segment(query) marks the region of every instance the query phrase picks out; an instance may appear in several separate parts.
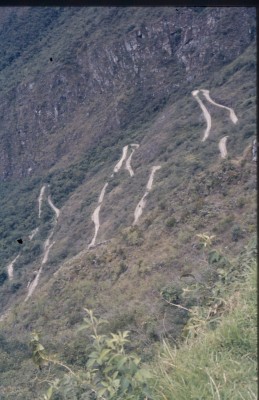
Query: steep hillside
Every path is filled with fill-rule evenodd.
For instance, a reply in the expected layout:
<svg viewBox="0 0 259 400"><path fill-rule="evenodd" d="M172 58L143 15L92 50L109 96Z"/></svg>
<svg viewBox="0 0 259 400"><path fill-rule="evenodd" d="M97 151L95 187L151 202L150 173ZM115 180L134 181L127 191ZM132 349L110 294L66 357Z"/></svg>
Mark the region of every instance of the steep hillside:
<svg viewBox="0 0 259 400"><path fill-rule="evenodd" d="M179 308L168 307L165 298L180 301L182 288L181 277L185 274L193 275L199 283L217 282L219 275L201 248L197 234L215 235L214 250L227 256L216 260L227 268L256 231L256 164L252 159L252 144L256 133L255 46L255 9L251 8L59 8L27 8L0 9L0 36L3 43L0 70L1 89L0 114L1 119L0 200L1 229L0 234L0 319L1 329L0 372L1 376L0 395L4 399L39 399L35 381L36 373L28 345L30 333L34 330L42 331L48 347L62 354L66 362L79 368L84 364L85 337L78 338L75 332L84 315L83 306L94 309L95 313L109 321L107 331L130 329L132 333L130 347L143 355L145 360L151 360L155 352L155 344L165 336L170 340L178 340L189 316ZM210 295L206 291L184 301L192 306L203 304Z"/></svg>
<svg viewBox="0 0 259 400"><path fill-rule="evenodd" d="M197 12L189 8L147 8L132 8L130 12L127 8L39 8L26 8L23 13L17 13L14 8L2 23L1 35L4 45L0 77L1 81L1 145L4 151L0 161L0 172L3 179L12 176L18 177L38 174L44 168L53 166L65 156L72 160L83 154L100 139L105 137L109 144L111 135L114 142L125 137L125 128L135 129L155 115L171 95L173 101L187 93L188 89L196 85L241 54L254 39L255 31L254 9L234 8L230 11L226 8L205 9ZM242 19L242 31L238 28Z"/></svg>

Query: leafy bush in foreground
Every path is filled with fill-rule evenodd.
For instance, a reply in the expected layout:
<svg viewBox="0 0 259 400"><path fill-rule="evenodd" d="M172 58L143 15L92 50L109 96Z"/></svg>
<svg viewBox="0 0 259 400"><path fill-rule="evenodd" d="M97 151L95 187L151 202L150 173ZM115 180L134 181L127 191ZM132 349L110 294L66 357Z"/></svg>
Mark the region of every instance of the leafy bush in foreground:
<svg viewBox="0 0 259 400"><path fill-rule="evenodd" d="M168 342L164 341L153 369L156 380L154 399L159 400L184 400L188 398L209 400L220 399L257 399L257 367L256 344L257 340L256 319L256 241L251 241L239 258L238 262L234 269L228 273L228 284L220 282L219 288L219 294L214 298L215 302L212 306L192 308L191 318L185 328L186 338L179 348L171 346Z"/></svg>
<svg viewBox="0 0 259 400"><path fill-rule="evenodd" d="M37 333L33 333L31 341L33 360L40 369L45 366L52 363L63 367L69 372L60 379L53 380L50 387L47 392L43 397L43 400L59 399L58 393L66 396L63 398L94 399L112 400L110 399L141 400L148 399L148 391L146 383L152 376L149 370L141 367L141 359L133 353L127 354L125 347L126 343L130 341L127 339L129 331L119 332L117 334L103 335L98 333L98 327L108 321L94 317L92 310L85 309L88 315L84 320L84 324L78 330L91 329L93 333L91 336L93 340L91 352L89 354L86 369L76 372L72 371L69 367L55 359L47 356L44 347L39 341L39 337Z"/></svg>

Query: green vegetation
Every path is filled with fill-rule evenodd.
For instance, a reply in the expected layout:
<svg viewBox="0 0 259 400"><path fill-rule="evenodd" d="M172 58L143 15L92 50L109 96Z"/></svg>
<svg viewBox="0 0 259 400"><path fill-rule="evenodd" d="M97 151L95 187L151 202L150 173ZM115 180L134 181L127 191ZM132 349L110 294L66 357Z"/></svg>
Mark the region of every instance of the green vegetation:
<svg viewBox="0 0 259 400"><path fill-rule="evenodd" d="M61 365L69 371L69 374L61 379L55 379L44 397L46 400L51 399L53 393L62 393L65 397L76 398L80 398L94 394L95 398L102 399L113 399L117 398L141 400L148 395L147 386L148 379L152 376L148 370L140 366L141 358L132 352L127 355L125 347L129 341L127 331L109 335L100 334L99 329L100 325L108 322L99 318L98 320L93 314L92 310L85 309L87 316L79 330L91 329L93 341L86 365L86 370L75 373L70 368L56 360L47 356L44 348L39 341L39 336L35 333L32 334L31 344L33 355L33 360L40 369L44 366L50 363Z"/></svg>
<svg viewBox="0 0 259 400"><path fill-rule="evenodd" d="M217 293L213 292L209 305L193 306L189 310L189 319L183 331L183 339L175 346L164 340L154 362L141 367L141 358L131 351L127 353L128 331L109 334L100 334L100 327L108 322L94 316L91 310L85 309L87 315L79 331L91 329L93 342L87 349L87 361L84 369L74 370L56 359L48 356L36 333L33 333L31 343L34 361L41 370L52 364L65 368L68 372L61 377L56 377L53 370L50 387L42 399L59 399L76 398L81 399L88 398L109 400L130 399L185 399L190 397L194 399L247 399L256 398L256 264L255 260L257 240L253 239L240 255L233 268L217 281ZM209 236L200 235L204 245L211 243ZM183 307L175 303L170 306Z"/></svg>
<svg viewBox="0 0 259 400"><path fill-rule="evenodd" d="M36 201L39 190L37 186L39 183L39 179L35 179L33 180L24 180L23 183L15 181L11 183L1 183L0 210L1 225L0 230L0 253L1 261L7 261L15 257L20 249L16 240L26 235L37 226L37 206ZM4 266L1 262L0 272Z"/></svg>
<svg viewBox="0 0 259 400"><path fill-rule="evenodd" d="M5 167L0 185L0 302L2 307L0 318L0 397L4 400L92 400L96 398L154 400L195 399L255 399L255 301L254 292L255 244L243 250L256 231L256 164L251 159L250 146L256 131L255 41L248 38L249 23L253 34L253 17L246 17L246 33L232 28L229 19L217 18L218 11L207 8L186 8L186 21L196 28L184 32L180 26L184 13L173 8L114 8L98 7L42 8L37 7L23 13L8 12L2 22L3 43L0 73L3 113L1 141ZM200 77L196 78L194 69L187 72L181 56L186 53L194 62L201 53L200 42L193 39L203 20L214 33L208 40L223 51L216 63L209 51L199 69ZM206 104L212 116L212 132L207 142L200 142L206 125L200 108L190 92L197 88L209 89L213 100L233 108L238 116L238 124L231 123L228 111ZM25 303L28 288L41 264L45 242L54 225L54 213L46 201L48 194L61 212L53 234L54 243L33 296ZM132 226L135 208L145 192L150 170L153 165L160 165L138 225ZM113 168L120 158L124 145L139 143L131 161L135 175L131 177L124 166L112 177ZM95 230L91 215L97 206L100 192L107 181L108 185L100 211L100 227L95 248L87 249ZM218 141L227 134L228 158L220 159ZM38 195L43 184L48 185L43 199L41 219L38 218ZM8 279L7 266L19 254L12 281ZM229 27L240 40L234 45L228 37ZM37 226L40 230L31 242L28 237ZM27 143L23 150L19 140L24 137ZM232 61L224 59L229 47ZM22 246L16 242L21 236L24 241ZM135 49L130 54L126 42ZM53 115L55 106L58 110L58 118ZM233 16L239 15L238 9L233 9ZM78 331L85 317L84 328ZM219 31L212 26L220 23ZM31 346L28 338L33 331Z"/></svg>
<svg viewBox="0 0 259 400"><path fill-rule="evenodd" d="M154 95L154 88L151 84L144 87L139 83L134 90L132 85L126 84L116 98L121 103L119 115L122 126L113 130L111 134L98 137L91 145L91 149L69 165L53 168L51 172L44 172L39 178L28 178L18 181L1 183L0 210L1 223L0 234L0 273L4 272L7 264L16 256L20 249L16 242L17 237L28 235L37 225L37 198L41 183L49 181L54 202L60 207L64 206L69 198L84 182L95 174L101 174L104 168L108 168L119 156L122 146L134 140L140 142L145 138L143 145L144 149L148 141L155 141L150 156L144 155L141 168L157 159L166 165L159 173L163 179L162 191L165 199L172 190L171 197L175 196L173 189L178 187L180 183L187 184L189 176L195 176L217 160L218 154L216 143L212 141L210 146L204 147L196 145L205 124L198 121L198 107L191 98L190 93L193 87L187 83L176 91ZM119 20L116 32L110 32L111 37L117 37L120 30L126 31L135 24L137 9L133 9L126 28L123 22L127 13L124 9L86 8L80 11L76 8L36 8L28 10L30 18L24 14L11 13L5 22L13 36L3 42L10 49L23 43L24 49L28 47L28 59L24 60L24 55L18 56L27 72L33 75L29 62L31 56L33 60L33 66L41 64L44 69L51 53L61 55L67 61L67 54L73 54L73 45L80 36L87 16L87 31L91 41L100 35L94 27L101 23L103 29L108 31L109 24L115 20ZM255 45L253 41L244 52L232 62L226 65L222 65L217 74L203 83L204 87L214 88L212 97L235 108L239 119L237 136L237 127L221 118L226 116L224 111L213 119L214 131L229 135L230 156L240 155L256 131L255 110ZM184 79L182 68L176 63L173 68L164 68L170 75L164 83L165 87L171 82L177 82ZM15 86L21 72L18 64L13 60L10 65L15 71L15 82L11 83L9 67L4 68L1 73L8 71L8 79L3 75L2 91L7 83ZM164 9L141 9L141 16L146 23L155 17L163 16ZM221 176L211 184L208 175L206 193L221 187ZM93 208L93 203L98 195L87 189L87 205ZM175 229L174 215L168 215L165 224L166 228ZM134 185L134 198L131 197L131 203L138 202L139 184ZM165 117L162 129L157 129L156 115ZM35 261L34 252L27 251L26 258L31 262ZM89 207L84 207L83 222L89 217L90 212ZM227 223L222 221L222 225L217 228L217 232L223 232ZM38 50L30 51L32 36ZM68 22L73 28L73 41L69 35ZM76 254L71 245L66 256ZM182 213L181 222L188 220L188 214ZM3 48L7 58L2 58L3 62L9 59L7 49ZM129 216L128 212L120 217L126 221ZM155 146L158 131L160 136L159 144ZM46 43L50 34L51 39L46 47L40 42ZM51 210L47 210L47 218L52 218ZM23 37L17 34L23 26ZM239 170L232 179L239 179ZM63 129L75 130L73 121L71 127ZM41 27L45 27L41 42ZM1 34L6 35L9 31L4 29ZM247 178L247 187L253 188ZM62 259L57 254L56 263ZM90 227L86 231L86 235L90 235ZM114 232L114 224L109 229ZM167 10L169 14L174 10Z"/></svg>
<svg viewBox="0 0 259 400"><path fill-rule="evenodd" d="M27 13L19 15L18 13L11 12L6 22L5 29L2 30L1 35L3 42L3 46L1 46L0 55L1 62L0 63L0 71L9 66L27 50L27 48L37 41L41 41L49 30L53 29L63 10L62 8L36 7L38 8L30 8Z"/></svg>
<svg viewBox="0 0 259 400"><path fill-rule="evenodd" d="M197 399L257 399L257 367L256 349L257 345L256 318L256 261L254 257L255 240L243 255L238 268L238 277L230 273L228 285L218 285L218 293L210 307L196 308L185 328L187 338L178 348L170 346L165 340L160 355L154 368L156 374L155 399L184 399L188 398Z"/></svg>

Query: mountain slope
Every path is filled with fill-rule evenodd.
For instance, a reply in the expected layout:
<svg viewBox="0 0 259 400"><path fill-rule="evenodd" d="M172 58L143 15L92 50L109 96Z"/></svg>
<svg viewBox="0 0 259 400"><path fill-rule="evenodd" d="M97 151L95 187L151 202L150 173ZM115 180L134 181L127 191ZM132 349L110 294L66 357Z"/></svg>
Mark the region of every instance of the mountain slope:
<svg viewBox="0 0 259 400"><path fill-rule="evenodd" d="M10 31L9 39L14 56L6 55L0 73L2 85L0 113L2 124L0 169L1 173L0 300L3 350L0 354L2 361L0 394L7 399L36 398L35 384L28 382L36 376L28 346L29 334L33 329L42 331L48 344L64 355L66 362L81 366L85 362L82 352L86 342L73 333L84 316L83 307L93 308L97 314L108 318L110 331L130 329L133 333L131 347L143 354L147 360L153 357L155 343L165 335L171 340L178 338L187 319L186 314L177 309L167 309L161 294L179 292L181 274L190 272L200 281L217 280L200 249L197 234L216 235L215 249L227 253L229 259L233 259L255 231L256 163L252 161L251 144L255 134L255 10L250 8L178 8L131 8L68 8L36 9L27 8L21 13L18 8L4 12L0 18L2 36L9 23ZM22 50L18 55L15 44L20 30L26 36L21 36ZM223 158L218 145L226 137L227 156ZM31 38L35 27L45 23L42 33ZM229 108L233 109L237 121L230 118ZM8 268L14 259L12 275L8 274ZM71 343L64 351L63 340ZM203 300L198 296L193 302L200 304ZM197 96L208 114L204 114ZM20 245L16 240L21 237L24 243ZM242 17L242 28L236 29ZM207 128L208 138L203 140ZM192 93L199 89L196 98Z"/></svg>

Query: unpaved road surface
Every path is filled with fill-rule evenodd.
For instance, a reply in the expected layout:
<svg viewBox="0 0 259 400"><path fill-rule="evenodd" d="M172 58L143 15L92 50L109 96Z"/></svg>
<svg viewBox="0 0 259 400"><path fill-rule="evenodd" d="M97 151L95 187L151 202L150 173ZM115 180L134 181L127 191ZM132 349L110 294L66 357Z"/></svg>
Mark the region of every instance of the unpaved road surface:
<svg viewBox="0 0 259 400"><path fill-rule="evenodd" d="M135 225L142 214L143 212L143 210L146 204L146 198L149 192L147 191L141 199L137 205L134 212L134 219L133 226Z"/></svg>
<svg viewBox="0 0 259 400"><path fill-rule="evenodd" d="M139 146L138 144L131 144L132 150L131 154L130 155L126 161L126 163L125 167L129 172L131 177L135 176L134 175L134 172L131 166L131 160L133 155L135 151Z"/></svg>
<svg viewBox="0 0 259 400"><path fill-rule="evenodd" d="M122 166L123 162L126 158L128 149L128 145L123 147L122 157L121 158L115 166L113 170L114 173L117 173L120 169Z"/></svg>
<svg viewBox="0 0 259 400"><path fill-rule="evenodd" d="M146 198L152 188L154 176L155 172L161 168L161 166L153 166L151 169L151 173L146 187L146 191L144 195L141 199L134 211L134 219L133 226L136 225L136 224L143 212L143 210L146 204Z"/></svg>
<svg viewBox="0 0 259 400"><path fill-rule="evenodd" d="M98 200L98 204L102 203L104 198L105 192L108 185L108 182L106 182L102 190Z"/></svg>
<svg viewBox="0 0 259 400"><path fill-rule="evenodd" d="M222 138L219 142L219 147L220 153L222 158L225 158L227 155L226 143L228 136L226 136Z"/></svg>
<svg viewBox="0 0 259 400"><path fill-rule="evenodd" d="M42 201L45 189L46 189L46 186L45 185L41 188L39 198L38 197L39 206L39 213L38 215L40 219L41 213L41 209Z"/></svg>
<svg viewBox="0 0 259 400"><path fill-rule="evenodd" d="M211 118L210 114L207 109L204 105L203 103L198 96L199 90L195 90L191 92L193 93L192 94L195 99L196 99L200 106L203 112L205 119L207 123L207 126L203 136L202 141L203 143L209 136L209 135L211 128L212 123L211 122Z"/></svg>
<svg viewBox="0 0 259 400"><path fill-rule="evenodd" d="M46 240L44 245L44 249L43 258L41 264L41 266L32 282L29 282L28 287L28 291L27 295L25 299L25 303L30 298L37 286L39 281L39 278L43 269L43 265L47 263L49 252L51 248L54 244L55 242L50 243L50 239L53 235L54 232L54 228L53 228L50 235L49 236Z"/></svg>
<svg viewBox="0 0 259 400"><path fill-rule="evenodd" d="M152 167L150 176L146 187L149 192L152 188L153 183L154 175L157 170L161 169L161 166L156 166Z"/></svg>
<svg viewBox="0 0 259 400"><path fill-rule="evenodd" d="M95 233L93 238L91 242L88 247L89 248L94 247L98 232L100 227L99 214L101 206L101 203L95 210L91 218L95 225Z"/></svg>
<svg viewBox="0 0 259 400"><path fill-rule="evenodd" d="M98 201L98 205L96 209L94 211L91 217L91 219L94 223L95 227L95 231L94 236L91 242L88 247L89 248L94 247L98 232L100 227L100 223L99 216L101 205L103 201L106 189L108 185L108 182L106 182L100 194Z"/></svg>
<svg viewBox="0 0 259 400"><path fill-rule="evenodd" d="M53 203L51 199L51 197L49 194L48 198L48 202L50 206L55 213L56 215L57 220L60 214L60 211Z"/></svg>
<svg viewBox="0 0 259 400"><path fill-rule="evenodd" d="M88 246L88 249L95 247L95 244L97 236L100 226L100 220L99 215L102 203L103 203L104 198L106 189L108 185L108 182L106 182L103 187L99 196L98 203L98 204L91 217L91 219L93 222L95 226L95 232L91 242ZM125 168L129 171L131 177L135 175L131 167L131 159L134 152L139 146L138 144L131 144L132 151L130 155L127 160L128 145L124 146L122 150L122 155L120 159L116 164L113 170L113 174L111 175L112 179L114 177L114 173L116 173L120 170L122 166L124 161L126 160Z"/></svg>
<svg viewBox="0 0 259 400"><path fill-rule="evenodd" d="M217 106L221 108L227 109L230 113L230 118L231 120L235 125L238 121L238 119L233 109L215 102L215 101L212 100L209 93L209 90L206 90L202 89L200 90L208 101L212 104Z"/></svg>
<svg viewBox="0 0 259 400"><path fill-rule="evenodd" d="M51 199L51 196L49 195L47 200L49 205L54 212L55 214L55 220L54 225L51 231L44 244L44 249L43 256L40 268L32 282L29 282L28 287L28 291L27 295L25 299L25 302L30 298L37 286L39 281L39 278L41 274L43 267L43 265L47 263L48 258L50 249L54 245L55 241L54 240L51 244L51 239L54 233L58 218L60 214L60 210L54 205ZM41 189L39 199L39 219L41 214L41 210L42 198L45 190L45 186L44 185Z"/></svg>
<svg viewBox="0 0 259 400"><path fill-rule="evenodd" d="M32 240L38 231L39 229L39 227L35 228L37 229L32 230L31 234L28 236L30 241Z"/></svg>
<svg viewBox="0 0 259 400"><path fill-rule="evenodd" d="M42 265L46 264L47 260L48 260L49 252L51 248L55 243L55 241L52 241L54 242L48 244L48 246L46 246L44 253L44 255L42 261Z"/></svg>
<svg viewBox="0 0 259 400"><path fill-rule="evenodd" d="M218 107L226 109L229 111L231 121L235 124L237 123L238 119L233 109L215 102L211 99L209 90L201 89L200 90L196 90L192 91L192 94L199 104L202 110L207 123L207 126L202 139L202 141L204 141L208 138L211 128L212 123L211 122L211 116L207 109L204 105L203 103L198 96L199 92L203 94L207 101L208 101L212 104ZM227 136L220 140L219 145L220 153L222 158L225 158L227 156L227 152L226 145Z"/></svg>
<svg viewBox="0 0 259 400"><path fill-rule="evenodd" d="M15 258L7 267L7 271L9 280L13 280L13 267L16 261L20 256L20 254L18 254Z"/></svg>
<svg viewBox="0 0 259 400"><path fill-rule="evenodd" d="M42 266L41 266L38 272L37 273L37 274L33 281L29 284L28 291L27 295L25 299L25 302L27 302L27 301L31 296L36 288L38 284L39 278L42 271Z"/></svg>

